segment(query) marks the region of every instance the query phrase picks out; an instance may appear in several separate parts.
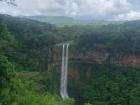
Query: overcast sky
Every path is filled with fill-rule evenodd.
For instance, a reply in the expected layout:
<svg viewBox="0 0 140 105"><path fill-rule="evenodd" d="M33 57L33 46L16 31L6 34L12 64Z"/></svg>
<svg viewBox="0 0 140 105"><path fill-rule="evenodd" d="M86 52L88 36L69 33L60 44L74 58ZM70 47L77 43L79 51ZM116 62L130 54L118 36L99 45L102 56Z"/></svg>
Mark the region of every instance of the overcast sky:
<svg viewBox="0 0 140 105"><path fill-rule="evenodd" d="M140 0L16 0L17 7L11 6L6 6L8 5L4 3L0 3L0 13L4 14L8 14L16 16L21 15L29 16L36 15L58 16L62 16L81 17L89 17L94 19L103 20L133 20L140 19Z"/></svg>

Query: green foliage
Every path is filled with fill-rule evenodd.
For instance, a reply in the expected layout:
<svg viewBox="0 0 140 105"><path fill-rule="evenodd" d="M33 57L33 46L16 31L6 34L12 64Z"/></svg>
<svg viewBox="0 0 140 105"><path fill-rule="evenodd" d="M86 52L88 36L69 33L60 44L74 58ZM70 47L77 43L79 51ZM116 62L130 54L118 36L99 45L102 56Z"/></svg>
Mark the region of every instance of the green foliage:
<svg viewBox="0 0 140 105"><path fill-rule="evenodd" d="M38 86L40 85L36 82L32 80L24 81L19 80L18 82L18 86L17 93L15 97L15 101L11 104L14 105L73 105L74 102L73 99L69 99L64 101L61 100L60 97L53 95L52 95L46 91L40 90Z"/></svg>
<svg viewBox="0 0 140 105"><path fill-rule="evenodd" d="M49 69L44 79L42 80L41 81L42 84L45 84L45 90L47 90L53 94L59 94L60 80L60 76L58 72L56 71L58 71L58 67L53 65L49 68Z"/></svg>
<svg viewBox="0 0 140 105"><path fill-rule="evenodd" d="M3 22L2 23L0 18L0 54L2 54L2 53L8 56L12 55L12 53L14 49L16 42L15 38L13 38L15 37L11 35L6 26Z"/></svg>
<svg viewBox="0 0 140 105"><path fill-rule="evenodd" d="M15 64L18 69L23 67L24 68L28 66L30 68L27 68L33 70L33 66L35 69L39 68L40 70L45 69L45 70L48 68L44 68L44 65L48 65L50 54L50 50L52 45L56 43L55 36L53 32L53 31L57 31L50 25L50 26L46 24L41 23L40 24L39 28L38 26L35 22L29 21L29 28L26 21L26 20L21 21L17 19L18 21L15 20L6 16L6 19L4 15L4 18L0 18L0 105L73 105L74 101L73 99L70 99L63 101L58 96L49 94L57 87L55 87L54 82L52 86L51 82L53 82L53 76L48 76L53 73L48 73L48 75L46 79L47 83L45 84L49 84L48 80L49 82L50 80L50 84L53 88L52 90L50 87L41 88L39 82L38 84L38 81L30 80L22 80L17 77L15 73L15 69L12 63L8 62L11 61ZM47 31L44 32L46 29L42 29L42 27L48 26L47 27ZM39 81L42 84L41 86L43 86L42 81ZM29 35L31 37L26 37ZM43 63L46 62L46 64ZM33 25L36 24L35 26ZM24 31L23 29L24 26ZM27 36L25 35L28 34Z"/></svg>
<svg viewBox="0 0 140 105"><path fill-rule="evenodd" d="M140 34L139 36L140 31L139 26L140 28L140 25L137 25L130 27L131 26L131 22L128 24L126 23L118 25L105 25L107 26L97 28L89 31L88 29L85 29L85 32L84 32L77 38L76 43L77 41L77 46L78 48L82 46L82 50L85 51L98 50L98 51L103 50L105 50L115 55L116 53L121 54L139 54L140 50L139 46ZM97 46L102 46L100 47L95 47Z"/></svg>
<svg viewBox="0 0 140 105"><path fill-rule="evenodd" d="M54 66L52 67L50 67L49 72L18 72L17 75L18 79L17 84L18 88L15 90L17 90L17 94L15 102L18 105L74 105L74 99L70 99L72 98L63 101L57 94L60 94L58 93L59 89L59 86L57 85L59 81L58 80L58 76L55 71L56 69L56 67Z"/></svg>
<svg viewBox="0 0 140 105"><path fill-rule="evenodd" d="M1 55L0 56L0 103L3 105L9 105L8 103L12 101L13 100L12 96L13 96L15 90L14 87L14 75L15 77L14 70L14 66L9 62L5 56Z"/></svg>
<svg viewBox="0 0 140 105"><path fill-rule="evenodd" d="M15 52L8 50L9 51L5 51L5 53L9 52L13 55L12 58L12 59L15 64L16 61L16 67L20 70L36 70L45 71L48 69L48 65L51 61L52 55L52 47L58 42L58 38L57 37L58 31L55 26L49 25L51 24L43 23L26 19L16 18L11 17L6 15L0 15L2 23L6 24L7 27L2 26L1 31L2 29L1 35L2 35L7 38L8 36L8 38L12 39L9 37L15 37L16 39L16 51L13 51ZM8 28L8 30L14 35L9 35L9 32L7 32L7 28ZM5 45L5 43L4 44L6 47L3 48L9 48L9 42L8 42L8 46ZM7 40L6 38L6 42L4 39L4 43L5 41L7 44ZM0 42L1 43L3 43L3 41L1 41Z"/></svg>
<svg viewBox="0 0 140 105"><path fill-rule="evenodd" d="M69 84L69 89L71 92L71 93L75 98L79 104L82 103L89 102L95 105L138 105L139 102L140 104L140 96L139 98L140 90L140 80L139 75L140 77L140 72L138 69L121 67L110 65L112 64L106 65L107 64L104 65L80 63L79 64L77 63L78 64L73 64L73 67L79 72L80 78L76 80L71 78Z"/></svg>
<svg viewBox="0 0 140 105"><path fill-rule="evenodd" d="M86 105L91 105L93 104L87 103L83 104Z"/></svg>
<svg viewBox="0 0 140 105"><path fill-rule="evenodd" d="M75 100L71 98L67 99L62 102L62 105L74 105L75 104ZM60 105L61 105L61 104L60 103Z"/></svg>

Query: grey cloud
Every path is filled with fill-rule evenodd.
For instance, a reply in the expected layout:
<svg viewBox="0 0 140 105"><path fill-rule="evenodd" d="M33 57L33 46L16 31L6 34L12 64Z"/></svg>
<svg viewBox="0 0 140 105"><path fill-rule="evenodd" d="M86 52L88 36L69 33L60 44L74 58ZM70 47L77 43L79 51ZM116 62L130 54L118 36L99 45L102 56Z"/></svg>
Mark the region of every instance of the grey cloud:
<svg viewBox="0 0 140 105"><path fill-rule="evenodd" d="M93 17L96 19L118 20L124 18L122 17L127 17L127 19L140 19L139 17L140 13L140 9L139 4L140 6L140 1L138 0L18 0L16 1L18 6L16 7L11 7L4 5L0 4L0 13L5 13L13 15L51 15L55 16L59 15L64 16L69 16L76 17L81 16L86 17Z"/></svg>

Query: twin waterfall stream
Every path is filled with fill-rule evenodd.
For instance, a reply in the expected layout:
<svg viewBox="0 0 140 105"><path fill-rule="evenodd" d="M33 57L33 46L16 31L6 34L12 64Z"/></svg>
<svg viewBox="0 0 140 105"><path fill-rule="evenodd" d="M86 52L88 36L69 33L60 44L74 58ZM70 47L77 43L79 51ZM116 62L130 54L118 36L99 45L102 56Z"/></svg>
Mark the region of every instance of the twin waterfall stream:
<svg viewBox="0 0 140 105"><path fill-rule="evenodd" d="M61 74L60 89L60 94L63 100L67 99L69 96L68 97L67 86L68 81L67 83L68 79L68 57L69 47L69 43L65 43L63 44L62 53L62 61Z"/></svg>

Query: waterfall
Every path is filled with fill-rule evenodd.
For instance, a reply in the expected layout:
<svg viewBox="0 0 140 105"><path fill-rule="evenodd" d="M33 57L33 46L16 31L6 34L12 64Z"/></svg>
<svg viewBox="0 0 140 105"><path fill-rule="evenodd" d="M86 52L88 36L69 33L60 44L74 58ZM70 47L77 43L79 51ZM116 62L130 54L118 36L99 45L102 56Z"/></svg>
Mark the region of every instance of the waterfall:
<svg viewBox="0 0 140 105"><path fill-rule="evenodd" d="M60 90L60 94L63 100L68 98L67 86L68 74L68 54L69 50L68 52L69 48L69 43L65 43L64 45L63 43L62 52L62 61L61 74Z"/></svg>

